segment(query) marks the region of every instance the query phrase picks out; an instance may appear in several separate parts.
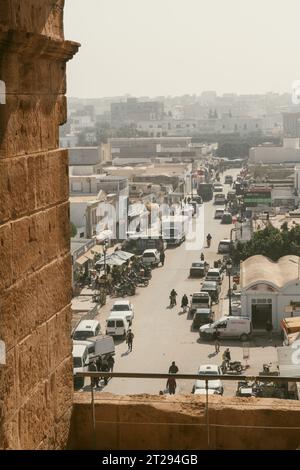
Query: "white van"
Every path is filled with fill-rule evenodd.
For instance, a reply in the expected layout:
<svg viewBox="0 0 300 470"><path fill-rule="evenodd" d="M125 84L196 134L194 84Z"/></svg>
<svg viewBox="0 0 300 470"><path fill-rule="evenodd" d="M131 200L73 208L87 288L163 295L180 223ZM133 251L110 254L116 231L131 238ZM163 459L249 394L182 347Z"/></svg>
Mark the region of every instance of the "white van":
<svg viewBox="0 0 300 470"><path fill-rule="evenodd" d="M142 261L145 265L156 266L160 263L160 255L157 249L148 249L144 251L142 257Z"/></svg>
<svg viewBox="0 0 300 470"><path fill-rule="evenodd" d="M225 254L229 253L230 249L231 241L228 239L224 239L220 241L218 247L218 253L221 254Z"/></svg>
<svg viewBox="0 0 300 470"><path fill-rule="evenodd" d="M120 313L115 313L110 315L106 321L106 334L108 335L125 338L128 330L130 326L128 321L126 318L126 312L118 312Z"/></svg>
<svg viewBox="0 0 300 470"><path fill-rule="evenodd" d="M82 344L78 344L74 343L73 346L72 354L73 358L73 368L74 380L74 384L76 388L79 387L79 388L83 387L84 383L84 378L82 377L77 377L75 376L76 372L86 372L88 371L89 359L89 355L88 348L86 345Z"/></svg>
<svg viewBox="0 0 300 470"><path fill-rule="evenodd" d="M200 327L199 332L200 338L207 339L213 339L217 330L220 334L220 338L237 338L243 341L247 341L252 333L252 326L251 321L248 317L229 316L225 316L211 324L207 324Z"/></svg>
<svg viewBox="0 0 300 470"><path fill-rule="evenodd" d="M75 340L84 341L91 337L93 337L97 336L101 334L101 330L99 321L95 320L82 320L77 326L74 331L72 336L74 341Z"/></svg>

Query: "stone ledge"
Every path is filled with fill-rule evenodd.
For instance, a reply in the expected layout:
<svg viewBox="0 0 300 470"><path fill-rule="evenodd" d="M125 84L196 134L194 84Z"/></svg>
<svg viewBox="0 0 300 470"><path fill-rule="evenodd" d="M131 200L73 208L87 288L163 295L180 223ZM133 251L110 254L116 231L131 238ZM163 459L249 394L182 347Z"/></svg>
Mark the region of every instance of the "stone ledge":
<svg viewBox="0 0 300 470"><path fill-rule="evenodd" d="M6 29L0 24L0 54L15 53L22 54L23 60L27 58L34 59L40 57L53 59L57 61L68 61L72 59L74 55L78 52L80 45L78 42L61 40L40 34L18 31L10 29Z"/></svg>

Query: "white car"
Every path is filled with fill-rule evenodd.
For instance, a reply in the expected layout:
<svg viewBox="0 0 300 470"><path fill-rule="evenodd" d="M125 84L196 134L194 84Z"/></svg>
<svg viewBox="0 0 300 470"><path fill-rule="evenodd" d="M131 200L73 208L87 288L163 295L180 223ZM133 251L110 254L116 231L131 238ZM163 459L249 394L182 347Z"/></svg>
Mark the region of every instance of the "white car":
<svg viewBox="0 0 300 470"><path fill-rule="evenodd" d="M132 304L129 300L118 300L116 301L115 301L111 310L111 315L119 313L125 313L126 318L129 324L131 325L134 317L134 308Z"/></svg>
<svg viewBox="0 0 300 470"><path fill-rule="evenodd" d="M199 376L204 375L221 375L221 371L219 365L209 364L207 365L203 365L199 367L198 374ZM208 393L211 394L223 395L224 388L223 387L222 381L218 379L208 380ZM206 381L200 379L195 382L193 389L193 394L201 394L206 395Z"/></svg>
<svg viewBox="0 0 300 470"><path fill-rule="evenodd" d="M157 249L148 249L144 251L142 257L142 261L145 265L156 266L160 263L160 255Z"/></svg>

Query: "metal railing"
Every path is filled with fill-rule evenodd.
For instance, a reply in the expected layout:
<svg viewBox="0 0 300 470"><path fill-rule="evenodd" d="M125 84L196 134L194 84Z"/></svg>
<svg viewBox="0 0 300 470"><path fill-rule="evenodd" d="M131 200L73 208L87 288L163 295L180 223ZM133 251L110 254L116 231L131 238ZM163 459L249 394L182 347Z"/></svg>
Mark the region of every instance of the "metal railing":
<svg viewBox="0 0 300 470"><path fill-rule="evenodd" d="M261 375L257 376L253 375L230 375L226 374L220 375L211 375L188 374L148 373L136 373L114 372L77 372L74 377L78 377L85 378L89 377L91 382L91 395L92 417L93 427L94 445L96 449L96 429L95 406L94 389L93 385L94 379L107 378L147 379L168 379L172 377L176 380L198 380L205 381L205 413L207 444L209 450L211 443L210 428L219 426L224 427L247 427L256 428L256 426L237 425L235 426L223 424L218 425L210 423L209 418L209 381L216 380L242 382L240 381L251 382L261 382L265 383L270 382L281 384L294 383L300 383L300 377L290 377L267 375ZM280 429L296 429L300 431L300 427L280 427ZM266 427L259 426L259 428L264 428Z"/></svg>

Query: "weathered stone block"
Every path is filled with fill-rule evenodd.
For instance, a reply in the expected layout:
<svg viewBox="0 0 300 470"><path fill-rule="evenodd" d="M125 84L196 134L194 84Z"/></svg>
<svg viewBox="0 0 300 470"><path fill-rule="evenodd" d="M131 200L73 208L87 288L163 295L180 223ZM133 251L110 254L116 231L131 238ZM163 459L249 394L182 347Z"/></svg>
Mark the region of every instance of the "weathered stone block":
<svg viewBox="0 0 300 470"><path fill-rule="evenodd" d="M28 157L28 179L29 183L28 190L29 210L32 211L43 208L50 203L49 193L51 189L50 187L49 170L49 159L47 154L40 154Z"/></svg>
<svg viewBox="0 0 300 470"><path fill-rule="evenodd" d="M5 341L7 349L10 349L27 336L40 325L42 321L37 303L38 299L38 287L36 274L19 282L5 291L0 297L0 338Z"/></svg>
<svg viewBox="0 0 300 470"><path fill-rule="evenodd" d="M69 205L69 201L57 207L58 219L58 243L59 249L61 253L65 253L70 251L70 224Z"/></svg>
<svg viewBox="0 0 300 470"><path fill-rule="evenodd" d="M19 358L19 382L20 392L24 398L29 394L30 390L47 377L48 373L47 344L47 329L45 324L36 329L34 333L25 338L18 346Z"/></svg>
<svg viewBox="0 0 300 470"><path fill-rule="evenodd" d="M39 213L32 216L21 219L12 224L13 242L13 279L16 280L26 274L34 271L40 268L44 264L45 246L45 217L44 213Z"/></svg>
<svg viewBox="0 0 300 470"><path fill-rule="evenodd" d="M1 259L0 266L0 291L5 288L10 286L12 282L12 276L13 254L12 232L10 224L0 226L0 261Z"/></svg>
<svg viewBox="0 0 300 470"><path fill-rule="evenodd" d="M8 161L2 161L2 163L0 159L0 189L1 187L0 196L0 225L7 221L10 217L11 201L10 197L11 195L11 191L9 173L9 165Z"/></svg>
<svg viewBox="0 0 300 470"><path fill-rule="evenodd" d="M64 360L71 355L72 351L71 330L71 317L72 315L70 305L63 310L51 318L47 323L48 349L48 356L49 372L53 372L57 366L59 364Z"/></svg>
<svg viewBox="0 0 300 470"><path fill-rule="evenodd" d="M20 397L18 387L18 352L16 348L14 348L7 351L7 366L1 369L0 380L0 403L3 403L2 414L0 422L5 420L8 421L15 413L20 403Z"/></svg>
<svg viewBox="0 0 300 470"><path fill-rule="evenodd" d="M71 260L69 255L56 261L47 266L38 273L38 291L39 295L38 300L38 307L40 310L40 314L44 321L48 320L52 316L56 313L62 310L65 306L70 304L71 298Z"/></svg>
<svg viewBox="0 0 300 470"><path fill-rule="evenodd" d="M67 410L72 408L73 400L73 366L71 356L58 366L55 372L55 393L54 397L55 403L55 417L57 421L64 415Z"/></svg>
<svg viewBox="0 0 300 470"><path fill-rule="evenodd" d="M41 382L36 388L34 392L24 404L20 410L19 415L19 425L20 445L22 449L27 449L29 450L39 448L37 447L53 433L54 419L51 405L50 407L46 395L46 382Z"/></svg>

